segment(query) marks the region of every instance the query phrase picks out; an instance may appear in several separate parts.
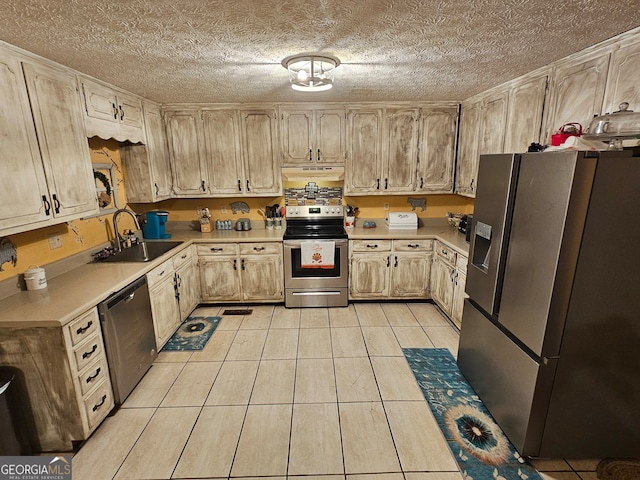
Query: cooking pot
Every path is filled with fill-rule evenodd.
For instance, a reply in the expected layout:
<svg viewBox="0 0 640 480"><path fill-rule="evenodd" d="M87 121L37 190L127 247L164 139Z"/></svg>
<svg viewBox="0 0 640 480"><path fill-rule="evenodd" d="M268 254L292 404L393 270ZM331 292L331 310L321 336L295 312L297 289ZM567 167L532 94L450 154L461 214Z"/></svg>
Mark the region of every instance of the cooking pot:
<svg viewBox="0 0 640 480"><path fill-rule="evenodd" d="M640 112L634 112L628 109L629 105L626 101L619 105L619 110L615 112L595 117L591 122L584 136L587 139L593 139L605 141L612 140L611 146L615 143L620 144L622 140L627 139L640 138Z"/></svg>

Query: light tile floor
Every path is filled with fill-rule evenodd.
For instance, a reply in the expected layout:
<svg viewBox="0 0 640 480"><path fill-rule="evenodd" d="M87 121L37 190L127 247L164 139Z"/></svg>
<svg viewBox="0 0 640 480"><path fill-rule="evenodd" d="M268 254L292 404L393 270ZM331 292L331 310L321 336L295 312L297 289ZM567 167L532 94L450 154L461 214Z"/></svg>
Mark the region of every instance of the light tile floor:
<svg viewBox="0 0 640 480"><path fill-rule="evenodd" d="M282 306L251 306L253 314L245 316L222 316L224 307L199 307L194 314L224 317L202 352L161 352L154 365L118 411L107 418L73 458L73 480L209 479L332 480L464 480L403 355L401 348L448 348L457 356L458 332L432 303L355 303L346 308L286 309ZM539 460L535 462L546 480L596 480L596 461Z"/></svg>

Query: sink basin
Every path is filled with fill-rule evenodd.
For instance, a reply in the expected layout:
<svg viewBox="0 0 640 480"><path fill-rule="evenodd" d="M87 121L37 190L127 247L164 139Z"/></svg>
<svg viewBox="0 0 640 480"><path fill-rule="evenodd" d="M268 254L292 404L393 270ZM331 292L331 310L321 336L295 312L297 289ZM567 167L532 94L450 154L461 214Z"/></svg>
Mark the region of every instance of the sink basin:
<svg viewBox="0 0 640 480"><path fill-rule="evenodd" d="M160 241L158 242L144 242L122 250L122 251L98 260L100 262L148 262L154 260L167 252L183 243L182 241Z"/></svg>

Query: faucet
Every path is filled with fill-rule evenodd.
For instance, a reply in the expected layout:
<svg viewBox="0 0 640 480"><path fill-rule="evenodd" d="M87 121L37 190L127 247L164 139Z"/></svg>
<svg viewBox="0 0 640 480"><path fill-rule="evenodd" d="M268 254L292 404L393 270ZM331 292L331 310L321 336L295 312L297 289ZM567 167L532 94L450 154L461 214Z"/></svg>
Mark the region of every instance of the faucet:
<svg viewBox="0 0 640 480"><path fill-rule="evenodd" d="M136 229L138 232L141 228L137 216L133 211L123 208L115 211L113 215L113 223L115 234L115 250L119 252L122 251L122 247L123 239L118 229L118 225L117 221L119 214L123 213L127 213L133 218Z"/></svg>

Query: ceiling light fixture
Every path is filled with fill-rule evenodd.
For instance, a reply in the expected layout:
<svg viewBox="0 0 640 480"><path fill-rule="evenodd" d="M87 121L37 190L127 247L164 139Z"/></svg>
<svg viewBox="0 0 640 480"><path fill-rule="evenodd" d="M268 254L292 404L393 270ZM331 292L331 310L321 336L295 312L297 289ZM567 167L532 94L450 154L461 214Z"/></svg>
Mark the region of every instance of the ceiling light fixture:
<svg viewBox="0 0 640 480"><path fill-rule="evenodd" d="M334 57L323 55L296 55L285 58L281 64L288 69L291 87L295 90L306 92L317 92L331 89L333 85L335 70L340 64L340 60Z"/></svg>

